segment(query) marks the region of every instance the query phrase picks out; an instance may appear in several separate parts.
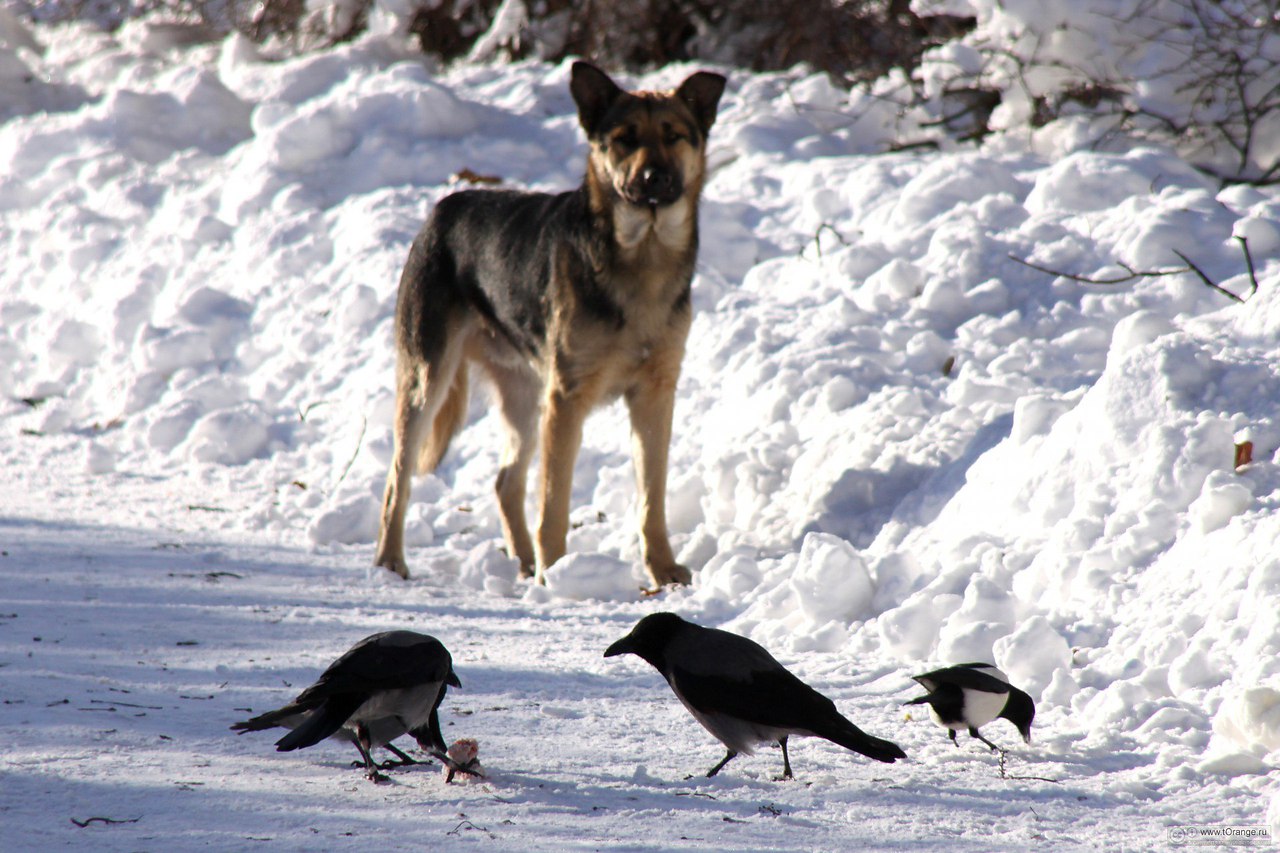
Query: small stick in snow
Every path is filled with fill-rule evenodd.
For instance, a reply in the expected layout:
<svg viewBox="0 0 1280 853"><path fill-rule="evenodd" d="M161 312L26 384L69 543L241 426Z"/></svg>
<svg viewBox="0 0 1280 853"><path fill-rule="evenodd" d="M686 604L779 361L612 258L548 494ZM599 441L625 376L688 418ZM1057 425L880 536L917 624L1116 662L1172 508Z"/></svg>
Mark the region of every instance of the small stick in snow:
<svg viewBox="0 0 1280 853"><path fill-rule="evenodd" d="M1002 748L998 749L999 757L998 767L1000 778L1009 780L1032 781L1041 781L1056 784L1061 784L1063 780L1037 776L1031 776L1011 775L1007 773L1006 765L1007 755L1007 750Z"/></svg>
<svg viewBox="0 0 1280 853"><path fill-rule="evenodd" d="M123 819L115 819L106 817L97 816L87 818L82 821L75 818L69 818L72 823L81 828L85 828L94 823L101 823L107 825L129 824L140 822L141 818Z"/></svg>
<svg viewBox="0 0 1280 853"><path fill-rule="evenodd" d="M479 831L484 833L492 839L496 837L484 827L478 826L473 823L469 820L463 820L452 830L445 834L448 836L457 836L463 828L470 830Z"/></svg>

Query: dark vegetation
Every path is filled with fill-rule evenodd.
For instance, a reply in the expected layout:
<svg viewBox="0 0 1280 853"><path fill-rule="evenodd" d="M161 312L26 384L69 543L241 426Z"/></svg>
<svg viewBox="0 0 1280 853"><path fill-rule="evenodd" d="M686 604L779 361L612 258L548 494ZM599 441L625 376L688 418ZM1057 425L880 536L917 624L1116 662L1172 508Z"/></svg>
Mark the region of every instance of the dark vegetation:
<svg viewBox="0 0 1280 853"><path fill-rule="evenodd" d="M900 149L980 140L996 129L1022 128L1031 132L1059 121L1087 122L1086 136L1098 147L1121 146L1134 139L1172 145L1191 163L1224 183L1280 184L1280 16L1275 0L1136 0L1063 4L1069 15L1060 23L1010 19L991 38L972 17L918 14L908 0L484 0L402 0L397 23L425 54L443 62L537 58L555 63L568 57L587 57L610 70L638 72L677 62L701 62L765 72L804 66L846 87L865 87L914 117L891 146ZM367 30L378 6L371 0L22 0L16 6L34 21L89 20L111 29L132 18L156 15L206 31L210 39L236 31L278 53L307 52L354 40ZM1090 47L1106 42L1107 56L1090 56Z"/></svg>

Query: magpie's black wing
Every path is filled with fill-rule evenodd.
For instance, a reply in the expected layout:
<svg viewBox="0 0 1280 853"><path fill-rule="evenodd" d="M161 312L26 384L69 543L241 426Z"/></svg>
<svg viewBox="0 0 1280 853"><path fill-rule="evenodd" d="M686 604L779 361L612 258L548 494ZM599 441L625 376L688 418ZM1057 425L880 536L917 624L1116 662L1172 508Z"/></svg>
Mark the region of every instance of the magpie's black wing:
<svg viewBox="0 0 1280 853"><path fill-rule="evenodd" d="M992 693L1009 693L1010 685L999 678L980 669L975 669L973 664L963 664L940 669L912 678L928 690L934 693L942 684Z"/></svg>

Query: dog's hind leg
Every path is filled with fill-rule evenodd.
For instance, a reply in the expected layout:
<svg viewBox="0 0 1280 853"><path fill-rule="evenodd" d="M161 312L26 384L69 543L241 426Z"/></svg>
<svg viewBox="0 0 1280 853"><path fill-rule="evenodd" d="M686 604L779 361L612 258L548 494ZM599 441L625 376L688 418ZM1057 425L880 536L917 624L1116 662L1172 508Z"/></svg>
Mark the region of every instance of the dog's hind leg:
<svg viewBox="0 0 1280 853"><path fill-rule="evenodd" d="M468 368L465 358L454 371L453 379L433 421L431 429L421 447L417 462L416 474L426 474L432 472L438 467L447 451L452 439L461 429L465 422L469 401L469 385Z"/></svg>
<svg viewBox="0 0 1280 853"><path fill-rule="evenodd" d="M501 413L508 432L508 444L504 450L496 484L496 489L505 537L512 555L520 561L520 572L523 577L533 576L535 567L535 551L526 520L525 507L528 470L535 450L540 408L541 381L527 364L490 358L485 361L486 371L493 383L498 395Z"/></svg>
<svg viewBox="0 0 1280 853"><path fill-rule="evenodd" d="M398 366L393 458L388 472L381 512L378 544L374 564L388 569L405 578L409 575L404 553L403 530L410 494L412 476L415 472L418 455L431 417L426 404L430 383L426 382L426 365Z"/></svg>
<svg viewBox="0 0 1280 853"><path fill-rule="evenodd" d="M397 359L397 382L393 456L384 491L375 564L407 578L409 574L404 552L403 529L411 491L411 479L416 470L432 425L454 428L459 419L450 415L443 419L449 423L439 424L437 418L457 380L457 371L461 369L466 320L456 320L443 324L445 329L433 357L424 360L402 350ZM432 446L447 446L449 437L432 436L426 449L430 454Z"/></svg>

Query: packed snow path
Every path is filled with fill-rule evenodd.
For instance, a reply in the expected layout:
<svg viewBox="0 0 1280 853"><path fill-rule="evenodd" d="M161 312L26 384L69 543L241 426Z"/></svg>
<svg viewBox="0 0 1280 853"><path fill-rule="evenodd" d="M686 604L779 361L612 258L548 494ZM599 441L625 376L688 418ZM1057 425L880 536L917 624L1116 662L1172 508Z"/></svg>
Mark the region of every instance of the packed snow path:
<svg viewBox="0 0 1280 853"><path fill-rule="evenodd" d="M1165 150L1075 151L1066 129L998 136L976 150L885 155L886 108L813 76L733 73L712 139L693 330L677 403L670 501L674 545L696 576L692 588L641 601L627 419L618 407L592 417L576 475L571 553L541 589L519 581L502 545L492 493L502 432L481 393L444 467L416 483L408 530L413 580L404 584L368 567L390 444L391 324L399 266L424 214L464 168L538 190L574 186L584 158L564 67L535 63L436 70L384 38L292 60L267 61L240 39L180 51L140 24L111 37L81 27L38 31L42 55L5 29L0 45L0 384L0 685L0 826L17 849L239 847L261 837L287 848L390 847L828 849L867 846L1152 848L1172 825L1260 825L1279 819L1272 778L1280 757L1280 422L1280 199L1274 189L1219 188ZM266 736L231 734L230 723L291 698L340 652L366 634L399 626L438 635L452 651L462 684L442 709L447 738L477 737L489 781L449 788L431 767L399 772L385 788L363 781L345 744L279 756ZM797 784L774 783L781 756L768 750L704 781L720 750L643 664L601 659L603 648L656 608L753 637L868 731L902 744L912 760L883 768L819 741L793 743ZM912 673L967 660L992 660L1038 702L1031 747L1001 722L983 733L1012 748L1005 768L973 741L957 749L921 714L904 719ZM1037 271L1010 258L1086 276L1179 268L1184 251L1240 304L1184 272L1102 287ZM673 67L629 83L670 86L690 70ZM1253 295L1237 236L1248 236L1260 285Z"/></svg>

